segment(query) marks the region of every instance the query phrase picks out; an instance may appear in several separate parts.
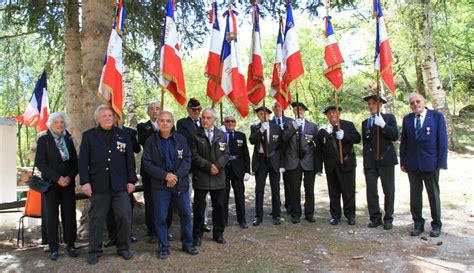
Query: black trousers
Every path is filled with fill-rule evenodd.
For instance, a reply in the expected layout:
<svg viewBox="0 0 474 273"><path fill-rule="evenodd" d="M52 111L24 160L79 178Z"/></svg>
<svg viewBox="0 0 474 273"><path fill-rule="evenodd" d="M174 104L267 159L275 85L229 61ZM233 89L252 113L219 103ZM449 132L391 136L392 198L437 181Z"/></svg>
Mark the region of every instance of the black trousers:
<svg viewBox="0 0 474 273"><path fill-rule="evenodd" d="M280 209L281 204L280 197L280 174L279 170L274 171L270 161L266 159L263 155L259 155L258 159L260 163L258 168L255 173L256 184L255 193L256 197L255 202L256 202L255 209L255 217L261 221L262 221L263 217L263 206L265 187L267 175L269 176L270 184L272 199L271 201L272 205L272 218L280 217L281 210Z"/></svg>
<svg viewBox="0 0 474 273"><path fill-rule="evenodd" d="M111 206L107 215L106 224L109 240L114 241L112 240L117 240L117 231L115 223L115 218L113 210ZM130 221L131 225L130 230L130 236L132 236L133 230L132 232L133 220L133 214L134 202L133 193L129 195L130 199L131 209L131 218L132 220Z"/></svg>
<svg viewBox="0 0 474 273"><path fill-rule="evenodd" d="M330 212L333 219L341 219L341 206L340 201L342 195L343 203L343 207L344 215L347 219L351 219L355 218L356 205L355 198L355 169L348 171L342 171L340 167L336 166L332 171L326 174L328 187L328 191L330 200Z"/></svg>
<svg viewBox="0 0 474 273"><path fill-rule="evenodd" d="M118 251L123 250L128 250L130 243L131 209L129 196L126 191L120 192L115 192L111 191L104 193L93 193L90 199L91 206L89 212L89 253L102 253L103 232L106 218L110 208L114 211L115 223L117 230L117 242L116 246Z"/></svg>
<svg viewBox="0 0 474 273"><path fill-rule="evenodd" d="M380 177L381 182L384 195L384 208L385 214L383 220L386 223L393 223L394 203L395 197L394 172L395 166L386 166L388 167L369 168L365 168L364 171L366 183L366 194L369 214L370 216L370 221L374 223L378 222L382 220L382 215L379 204L378 185L378 178Z"/></svg>
<svg viewBox="0 0 474 273"><path fill-rule="evenodd" d="M298 164L297 168L293 170L287 170L286 173L289 180L291 196L290 199L291 200L290 204L291 209L290 214L292 218L298 219L302 216L301 201L301 189L302 179L304 184L305 196L304 213L307 218L313 217L315 204L314 191L315 175L315 171L304 171L301 166L301 164Z"/></svg>
<svg viewBox="0 0 474 273"><path fill-rule="evenodd" d="M151 183L150 178L147 174L142 174L143 193L144 197L145 217L145 222L147 229L147 235L149 236L156 235L156 229L154 221L154 207L153 200L151 192Z"/></svg>
<svg viewBox="0 0 474 273"><path fill-rule="evenodd" d="M204 218L205 211L206 205L206 197L209 192L211 197L212 207L212 213L213 235L214 237L222 235L224 231L225 227L225 212L224 208L225 196L225 189L213 190L194 189L193 216L193 238L200 238L203 236Z"/></svg>
<svg viewBox="0 0 474 273"><path fill-rule="evenodd" d="M63 230L63 238L67 245L75 245L77 230L76 213L75 190L74 186L61 187L57 184L53 184L48 191L44 194L45 198L46 222L50 251L57 251L59 244L58 234L59 214L59 205L61 209L61 218Z"/></svg>
<svg viewBox="0 0 474 273"><path fill-rule="evenodd" d="M432 228L442 228L441 215L440 190L439 187L439 169L429 172L423 172L418 170L414 171L408 171L408 175L410 184L410 209L415 227L423 227L426 220L422 217L423 197L422 199L423 185L423 181L426 188L430 205L432 221L431 224Z"/></svg>
<svg viewBox="0 0 474 273"><path fill-rule="evenodd" d="M290 209L291 203L291 188L290 183L287 172L284 172L282 176L283 176L284 194L285 199L284 203L284 207L288 213L292 210Z"/></svg>
<svg viewBox="0 0 474 273"><path fill-rule="evenodd" d="M228 221L229 202L230 194L230 188L232 187L234 194L234 196L236 207L237 220L239 224L246 223L245 210L245 187L244 183L243 178L239 178L235 175L233 170L231 166L226 166L226 179L225 198L224 202L225 218L225 224L227 227Z"/></svg>

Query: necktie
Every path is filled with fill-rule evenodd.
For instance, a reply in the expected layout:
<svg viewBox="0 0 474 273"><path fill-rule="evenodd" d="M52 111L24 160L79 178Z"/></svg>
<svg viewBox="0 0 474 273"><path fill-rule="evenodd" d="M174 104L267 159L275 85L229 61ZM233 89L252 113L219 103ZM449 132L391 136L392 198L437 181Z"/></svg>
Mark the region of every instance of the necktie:
<svg viewBox="0 0 474 273"><path fill-rule="evenodd" d="M234 133L232 132L228 132L228 146L231 154L233 154L232 152L234 151L232 151L234 140Z"/></svg>
<svg viewBox="0 0 474 273"><path fill-rule="evenodd" d="M195 124L198 128L199 126L199 120L198 119L194 121Z"/></svg>
<svg viewBox="0 0 474 273"><path fill-rule="evenodd" d="M277 118L277 123L280 127L281 124L281 122L280 118Z"/></svg>
<svg viewBox="0 0 474 273"><path fill-rule="evenodd" d="M265 157L268 157L268 143L267 130L265 130L263 134L262 141L262 143L261 143L264 153Z"/></svg>
<svg viewBox="0 0 474 273"><path fill-rule="evenodd" d="M416 119L415 134L416 139L419 139L421 135L421 116L422 115L418 114Z"/></svg>
<svg viewBox="0 0 474 273"><path fill-rule="evenodd" d="M210 143L212 144L212 130L208 129L210 130L207 130L207 136Z"/></svg>
<svg viewBox="0 0 474 273"><path fill-rule="evenodd" d="M371 116L368 121L367 126L369 129L374 125L374 116Z"/></svg>

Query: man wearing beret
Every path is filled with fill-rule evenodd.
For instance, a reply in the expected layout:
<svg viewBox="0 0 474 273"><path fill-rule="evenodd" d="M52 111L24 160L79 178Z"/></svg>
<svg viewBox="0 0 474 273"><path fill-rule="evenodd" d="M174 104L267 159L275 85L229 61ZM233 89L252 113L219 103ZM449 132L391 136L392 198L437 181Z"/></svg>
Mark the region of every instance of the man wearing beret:
<svg viewBox="0 0 474 273"><path fill-rule="evenodd" d="M442 223L441 218L440 191L439 186L439 173L440 169L447 169L448 144L446 124L443 113L425 108L425 98L420 94L415 93L410 95L409 100L410 106L413 112L405 116L403 120L400 148L400 167L402 171L407 172L410 183L410 209L414 223L414 228L411 232L411 236L417 236L424 232L424 227L425 221L422 215L422 203L423 181L426 188L430 205L432 221L431 224L432 229L430 233L430 237L439 237L441 232Z"/></svg>
<svg viewBox="0 0 474 273"><path fill-rule="evenodd" d="M362 122L363 142L363 162L366 185L366 191L368 208L370 219L369 228L375 228L383 224L384 230L390 230L393 226L394 198L395 200L394 169L398 162L393 142L397 140L399 136L396 120L394 115L387 113L388 114L380 113L381 106L387 102L381 96L371 95L363 98L367 102L370 113L370 117ZM382 222L382 214L380 210L377 183L380 177L384 195L384 208L385 214Z"/></svg>
<svg viewBox="0 0 474 273"><path fill-rule="evenodd" d="M183 135L187 140L191 137L201 125L201 120L200 116L202 108L200 102L195 98L191 98L188 102L187 107L188 117L183 118L177 121L177 132ZM202 229L206 232L210 232L211 228L207 225L210 205L210 199L208 198L206 202L205 215L204 213L205 220L204 218L205 223ZM189 195L191 196L193 195L192 180L192 168L189 177L189 186L190 184Z"/></svg>
<svg viewBox="0 0 474 273"><path fill-rule="evenodd" d="M315 223L314 214L314 186L315 178L314 157L315 143L318 131L316 124L305 119L305 111L309 110L302 102L294 102L291 104L296 119L291 123L286 123L282 138L285 147L284 166L289 181L291 196L290 209L291 221L296 224L300 222L300 218L302 214L301 205L301 188L302 180L304 181L305 197L304 211L305 219L311 223Z"/></svg>
<svg viewBox="0 0 474 273"><path fill-rule="evenodd" d="M343 211L349 225L356 225L355 216L356 209L355 196L355 180L356 158L353 145L360 143L361 137L352 122L339 119L339 112L343 110L339 107L336 111L336 106L328 106L323 111L327 118L329 123L321 128L318 133L316 140L316 150L315 155L316 169L316 173L322 173L324 163L328 186L328 190L330 201L331 225L337 225L340 221L342 212L340 203L341 195L343 200ZM340 147L342 147L342 164L340 156Z"/></svg>
<svg viewBox="0 0 474 273"><path fill-rule="evenodd" d="M258 125L252 125L249 140L252 145L254 145L254 150L252 158L252 168L255 173L256 186L255 189L255 208L256 214L253 222L253 226L257 226L261 224L263 219L263 206L266 178L269 176L272 197L272 209L273 225L281 225L280 212L280 178L281 160L280 148L281 129L276 123L269 123L268 119L272 111L262 105L255 110L260 121Z"/></svg>

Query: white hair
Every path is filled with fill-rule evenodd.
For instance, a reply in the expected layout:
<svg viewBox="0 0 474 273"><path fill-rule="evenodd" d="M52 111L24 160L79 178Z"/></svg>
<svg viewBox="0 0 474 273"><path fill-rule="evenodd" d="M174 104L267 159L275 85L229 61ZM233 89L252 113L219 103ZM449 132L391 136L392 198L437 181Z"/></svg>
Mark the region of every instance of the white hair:
<svg viewBox="0 0 474 273"><path fill-rule="evenodd" d="M110 106L105 104L102 104L100 105L95 109L94 114L94 120L97 122L98 117L101 111L104 110L109 110L113 112L113 110Z"/></svg>
<svg viewBox="0 0 474 273"><path fill-rule="evenodd" d="M159 101L154 101L156 102L152 102L148 104L147 110L151 109L149 108L152 107L154 105L158 106L160 109L161 111L161 102Z"/></svg>
<svg viewBox="0 0 474 273"><path fill-rule="evenodd" d="M228 118L234 118L235 120L235 116L231 114L228 114L224 116L224 120Z"/></svg>
<svg viewBox="0 0 474 273"><path fill-rule="evenodd" d="M424 96L422 94L418 93L410 93L408 97L408 103L411 103L409 102L413 99L412 98L416 97L420 97L424 100L425 100Z"/></svg>
<svg viewBox="0 0 474 273"><path fill-rule="evenodd" d="M62 118L64 122L65 126L65 128L67 128L69 124L69 122L65 113L63 112L54 112L49 115L48 120L46 124L46 125L50 130L51 128L51 126L54 122L56 120L59 118Z"/></svg>
<svg viewBox="0 0 474 273"><path fill-rule="evenodd" d="M172 123L174 123L174 116L172 112L168 110L164 110L160 112L158 116L158 120L159 122L159 118L164 114L169 114L171 117Z"/></svg>
<svg viewBox="0 0 474 273"><path fill-rule="evenodd" d="M211 115L215 118L217 118L217 115L214 109L212 108L205 108L202 112L202 113L207 112L211 113Z"/></svg>

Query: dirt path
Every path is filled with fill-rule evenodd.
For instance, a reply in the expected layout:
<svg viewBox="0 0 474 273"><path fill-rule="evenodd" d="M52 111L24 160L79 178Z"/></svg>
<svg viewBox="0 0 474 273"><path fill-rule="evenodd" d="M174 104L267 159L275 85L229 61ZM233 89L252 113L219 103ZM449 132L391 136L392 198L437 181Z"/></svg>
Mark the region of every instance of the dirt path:
<svg viewBox="0 0 474 273"><path fill-rule="evenodd" d="M106 249L104 256L96 266L86 265L87 247L83 242L79 258L74 259L67 257L63 254L58 262L51 262L48 257L38 245L38 240L30 239L40 237L37 228L27 235L29 240L27 248L16 249L15 230L0 231L0 271L59 271L63 272L86 271L176 271L338 271L348 272L369 271L474 271L474 192L472 188L474 179L474 157L450 154L448 171L441 171L440 181L442 208L443 231L441 237L434 239L429 236L429 212L428 201L425 194L424 213L427 223L425 227L427 231L422 236L413 238L408 235L412 225L409 209L409 191L407 175L397 169L396 178L396 196L394 229L386 232L380 227L376 229L370 229L366 227L368 220L365 196L365 183L361 168L357 170L357 226L348 226L344 221L334 227L328 224L329 213L326 182L324 177L317 177L316 182L316 223L312 224L304 221L296 225L291 223L285 214L285 220L281 226L273 226L268 214L261 226L242 230L236 225L235 208L231 199L229 226L225 231L226 245L213 243L209 234L205 234L199 255L192 257L181 252L179 242L175 240L172 244L170 259L163 261L155 257L156 246L145 243L143 222L139 211L135 212L138 218L134 228L140 240L131 246L136 258L128 262L116 256L114 249ZM253 217L254 199L254 182L250 181L247 185L247 217L249 223ZM177 236L179 224L175 219L172 232ZM266 201L265 214L270 213L270 203ZM270 195L267 187L267 200Z"/></svg>

